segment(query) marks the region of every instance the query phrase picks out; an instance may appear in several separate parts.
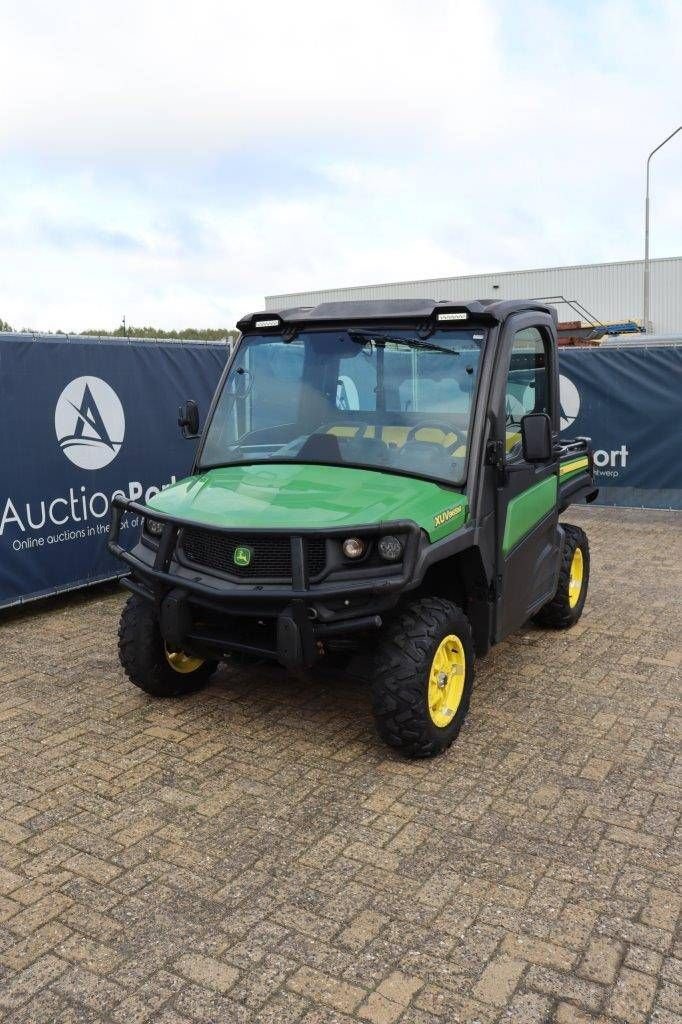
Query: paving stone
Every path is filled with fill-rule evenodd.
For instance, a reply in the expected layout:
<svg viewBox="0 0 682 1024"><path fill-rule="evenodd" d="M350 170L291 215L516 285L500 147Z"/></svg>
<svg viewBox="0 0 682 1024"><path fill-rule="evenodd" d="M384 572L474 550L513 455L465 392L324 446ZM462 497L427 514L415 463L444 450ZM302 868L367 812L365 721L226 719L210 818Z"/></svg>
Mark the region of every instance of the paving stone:
<svg viewBox="0 0 682 1024"><path fill-rule="evenodd" d="M637 945L632 945L628 947L624 960L624 964L628 967L642 972L651 974L656 976L660 975L664 976L663 958L661 954Z"/></svg>
<svg viewBox="0 0 682 1024"><path fill-rule="evenodd" d="M651 1020L652 1024L682 1024L682 1015L660 1008L655 1008L651 1015Z"/></svg>
<svg viewBox="0 0 682 1024"><path fill-rule="evenodd" d="M641 921L645 924L669 930L674 930L680 915L680 909L682 902L679 895L667 889L653 888L649 896L648 902L641 914Z"/></svg>
<svg viewBox="0 0 682 1024"><path fill-rule="evenodd" d="M356 986L329 976L320 971L303 966L288 979L287 985L294 991L314 1001L318 1001L341 1011L349 1013L353 1012L366 994L364 990Z"/></svg>
<svg viewBox="0 0 682 1024"><path fill-rule="evenodd" d="M387 916L371 911L363 911L351 920L349 926L340 933L338 940L341 944L355 950L363 948L367 943L378 935L382 927L388 920Z"/></svg>
<svg viewBox="0 0 682 1024"><path fill-rule="evenodd" d="M39 928L33 933L17 943L9 945L0 956L0 963L16 970L21 971L43 955L60 946L71 934L69 929L60 924L50 923Z"/></svg>
<svg viewBox="0 0 682 1024"><path fill-rule="evenodd" d="M562 1002L558 1002L553 1020L557 1024L594 1024L596 1018L570 1003Z"/></svg>
<svg viewBox="0 0 682 1024"><path fill-rule="evenodd" d="M431 762L408 762L381 745L374 732L366 682L327 674L303 683L270 665L223 665L205 691L175 701L155 702L128 683L116 660L116 629L124 594L109 586L0 614L0 934L0 1021L16 1024L330 1024L395 1020L399 1024L540 1024L680 1024L679 854L674 844L679 821L679 734L682 655L678 619L682 533L674 512L572 508L566 518L588 530L592 552L592 578L584 618L566 634L526 627L479 661L470 718L449 753Z"/></svg>
<svg viewBox="0 0 682 1024"><path fill-rule="evenodd" d="M574 1001L580 1006L593 1011L597 1011L602 1007L605 991L602 987L594 983L586 981L568 974L564 974L545 968L531 967L525 979L525 984L532 989L568 1001Z"/></svg>
<svg viewBox="0 0 682 1024"><path fill-rule="evenodd" d="M187 954L175 963L174 967L181 975L198 984L205 985L222 993L227 992L238 978L238 970L210 957L197 954Z"/></svg>
<svg viewBox="0 0 682 1024"><path fill-rule="evenodd" d="M543 1024L550 1020L552 1002L549 998L528 992L517 992L513 997L504 1015L504 1020L513 1024Z"/></svg>
<svg viewBox="0 0 682 1024"><path fill-rule="evenodd" d="M651 976L623 967L611 994L607 1008L607 1012L616 1017L621 1018L631 1024L643 1024L647 1020L653 1003L656 990L656 981Z"/></svg>
<svg viewBox="0 0 682 1024"><path fill-rule="evenodd" d="M47 985L56 980L64 973L68 965L52 955L45 955L26 968L19 971L9 978L0 989L0 1009L13 1010L25 1003L34 995Z"/></svg>
<svg viewBox="0 0 682 1024"><path fill-rule="evenodd" d="M604 938L593 938L590 942L578 969L580 976L593 981L605 984L612 984L616 977L620 963L623 957L623 944L616 941Z"/></svg>
<svg viewBox="0 0 682 1024"><path fill-rule="evenodd" d="M103 975L111 972L122 960L122 954L105 944L96 942L86 936L71 933L68 937L59 942L58 949L59 955L65 959L79 964L92 972Z"/></svg>
<svg viewBox="0 0 682 1024"><path fill-rule="evenodd" d="M37 900L37 902L11 917L9 925L11 930L22 936L28 936L44 925L57 918L71 906L72 900L59 893L54 893Z"/></svg>
<svg viewBox="0 0 682 1024"><path fill-rule="evenodd" d="M71 967L62 974L53 985L54 990L66 998L82 1005L93 1011L105 1012L111 1010L125 998L125 992L122 987L80 966Z"/></svg>
<svg viewBox="0 0 682 1024"><path fill-rule="evenodd" d="M423 986L423 979L407 975L399 971L394 971L379 984L378 992L386 998L402 1006L406 1006Z"/></svg>
<svg viewBox="0 0 682 1024"><path fill-rule="evenodd" d="M671 982L664 981L658 990L656 998L659 1005L671 1011L682 1013L682 985L676 985Z"/></svg>
<svg viewBox="0 0 682 1024"><path fill-rule="evenodd" d="M473 990L473 995L485 1003L491 1003L498 1006L503 1006L508 1003L527 965L523 961L511 959L507 957L501 957L489 963Z"/></svg>
<svg viewBox="0 0 682 1024"><path fill-rule="evenodd" d="M374 1024L395 1024L403 1014L405 1006L384 997L379 991L372 993L357 1011L357 1016Z"/></svg>
<svg viewBox="0 0 682 1024"><path fill-rule="evenodd" d="M517 957L530 963L555 967L564 970L570 969L578 959L575 951L533 938L529 936L506 935L501 946L502 951L512 957Z"/></svg>
<svg viewBox="0 0 682 1024"><path fill-rule="evenodd" d="M227 995L201 985L190 984L176 996L174 1009L182 1016L186 1016L203 1024L220 1024L224 1021L228 1024L249 1024L253 1017L246 1008L233 1000Z"/></svg>

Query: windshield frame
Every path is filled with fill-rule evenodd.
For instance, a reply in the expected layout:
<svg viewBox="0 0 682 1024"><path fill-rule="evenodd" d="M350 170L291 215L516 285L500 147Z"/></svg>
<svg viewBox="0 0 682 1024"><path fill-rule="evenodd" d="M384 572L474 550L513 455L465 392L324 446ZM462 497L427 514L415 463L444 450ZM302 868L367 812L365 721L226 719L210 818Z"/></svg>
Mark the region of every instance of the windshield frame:
<svg viewBox="0 0 682 1024"><path fill-rule="evenodd" d="M461 490L466 484L469 477L472 432L475 425L483 371L493 332L489 324L471 320L465 327L459 324L446 332L453 334L472 331L482 334L474 384L469 405L466 450L463 459L462 473L456 478L419 472L415 469L352 461L336 462L322 459L275 456L203 463L202 459L207 440L227 379L243 345L251 338L267 338L273 341L288 333L284 325L276 330L252 330L241 332L234 345L213 395L195 454L192 473L196 475L222 468L276 465L314 465L355 469L417 479ZM413 341L427 348L434 344L431 334L421 337L420 331L424 324L412 322L408 323L382 319L375 322L303 323L291 333L290 340L305 332L335 332L344 331L349 334L387 336L396 331L411 332L411 338L399 339L392 336L390 340Z"/></svg>

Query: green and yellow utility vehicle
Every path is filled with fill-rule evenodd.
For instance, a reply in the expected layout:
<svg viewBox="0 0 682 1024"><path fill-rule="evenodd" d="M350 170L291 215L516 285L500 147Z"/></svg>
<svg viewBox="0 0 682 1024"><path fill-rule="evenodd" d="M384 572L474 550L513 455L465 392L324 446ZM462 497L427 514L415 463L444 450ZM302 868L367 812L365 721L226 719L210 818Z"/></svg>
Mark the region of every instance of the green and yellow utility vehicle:
<svg viewBox="0 0 682 1024"><path fill-rule="evenodd" d="M583 530L558 522L570 503L595 499L590 439L561 440L556 311L537 302L396 300L335 303L248 315L238 323L241 333L208 412L190 475L143 504L115 500L109 547L132 571L122 582L132 592L121 618L119 651L122 664L133 684L156 697L183 694L205 686L220 660L235 655L274 659L296 671L360 651L372 655L370 683L377 728L384 741L415 757L433 756L450 745L463 724L471 698L475 659L528 620L553 628L571 627L582 615L589 579L589 547ZM142 516L141 536L131 552L119 545L119 531L123 515ZM187 437L200 435L197 403L189 400L181 409L180 426Z"/></svg>

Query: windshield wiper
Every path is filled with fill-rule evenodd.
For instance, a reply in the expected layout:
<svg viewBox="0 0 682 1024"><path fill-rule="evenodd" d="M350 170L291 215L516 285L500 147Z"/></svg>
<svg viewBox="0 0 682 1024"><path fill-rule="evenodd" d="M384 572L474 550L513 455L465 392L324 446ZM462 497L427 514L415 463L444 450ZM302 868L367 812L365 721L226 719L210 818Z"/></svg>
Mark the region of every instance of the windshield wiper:
<svg viewBox="0 0 682 1024"><path fill-rule="evenodd" d="M373 333L356 330L349 330L346 334L355 342L365 344L368 342L389 343L401 344L411 348L417 348L425 350L440 352L446 354L456 356L461 355L458 351L426 341L416 338L404 338L377 333Z"/></svg>

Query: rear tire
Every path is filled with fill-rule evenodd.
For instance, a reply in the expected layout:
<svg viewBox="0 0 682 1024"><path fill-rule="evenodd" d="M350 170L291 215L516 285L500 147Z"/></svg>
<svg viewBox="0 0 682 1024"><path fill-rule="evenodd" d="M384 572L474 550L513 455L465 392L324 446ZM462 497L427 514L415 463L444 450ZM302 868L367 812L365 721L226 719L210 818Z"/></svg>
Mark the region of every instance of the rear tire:
<svg viewBox="0 0 682 1024"><path fill-rule="evenodd" d="M573 525L563 524L565 539L562 553L557 590L553 598L534 616L533 621L543 627L557 629L571 628L580 618L585 604L588 589L590 570L590 558L588 538L582 529Z"/></svg>
<svg viewBox="0 0 682 1024"><path fill-rule="evenodd" d="M378 733L385 742L413 758L433 757L449 747L458 734L467 715L473 683L475 654L470 624L463 611L450 601L433 597L414 601L391 623L375 658L372 692L373 710Z"/></svg>
<svg viewBox="0 0 682 1024"><path fill-rule="evenodd" d="M151 603L133 593L128 599L121 614L118 648L120 662L131 683L154 697L174 697L197 691L206 685L217 666L217 662L194 659L180 651L172 652L167 649L159 629L157 616ZM173 660L178 668L173 667Z"/></svg>

